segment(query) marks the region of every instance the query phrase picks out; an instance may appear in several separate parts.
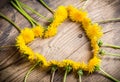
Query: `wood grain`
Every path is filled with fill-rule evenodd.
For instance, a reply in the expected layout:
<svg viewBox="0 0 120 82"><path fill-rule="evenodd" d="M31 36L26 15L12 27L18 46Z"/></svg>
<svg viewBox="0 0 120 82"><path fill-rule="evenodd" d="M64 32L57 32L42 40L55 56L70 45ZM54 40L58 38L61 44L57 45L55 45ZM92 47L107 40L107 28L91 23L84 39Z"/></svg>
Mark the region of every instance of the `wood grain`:
<svg viewBox="0 0 120 82"><path fill-rule="evenodd" d="M80 25L81 24L74 23L67 19L63 24L59 26L59 30L58 34L54 37L47 39L42 39L38 38L34 41L28 45L36 52L42 53L47 59L48 60L55 59L60 60L67 59L71 59L75 61L84 61L87 63L90 58L92 57L90 44L83 30ZM0 49L0 82L23 82L24 77L27 71L32 65L31 63L21 57L18 51L15 47L10 47L8 48ZM97 21L104 20L111 18L116 18L120 17L120 0L90 0L86 9L88 11L89 15L89 16L93 21ZM4 20L0 18L0 46L9 45L14 45L15 43L15 39L18 34L17 30L10 24ZM120 45L120 22L114 22L116 23L112 23L100 24L103 28L104 35L102 39L105 43L109 43L117 45ZM103 56L105 57L102 57L102 62L101 67L107 72L113 76L120 80L120 58L107 56ZM27 27L31 27L28 21L18 12L8 3L3 7L0 10L3 13L12 20L18 25L22 28ZM27 82L50 82L50 73L40 68L36 68L31 74L28 79ZM44 0L51 8L55 10L59 5L64 5L66 6L71 4L78 8L83 7L81 6L85 3L78 0ZM53 15L39 3L35 0L20 0L23 2L27 4L36 10L43 15L49 18ZM112 82L111 80L96 72L90 75L84 75L82 78L82 82ZM55 77L54 82L61 82L63 77L64 72L62 71L57 71ZM46 26L46 21L45 21L34 14L30 12L29 13L30 15L38 21L42 25ZM77 80L76 76L72 73L70 74L69 74L67 78L67 82L77 82ZM107 48L103 47L106 51L113 53L120 53L120 50L116 49Z"/></svg>

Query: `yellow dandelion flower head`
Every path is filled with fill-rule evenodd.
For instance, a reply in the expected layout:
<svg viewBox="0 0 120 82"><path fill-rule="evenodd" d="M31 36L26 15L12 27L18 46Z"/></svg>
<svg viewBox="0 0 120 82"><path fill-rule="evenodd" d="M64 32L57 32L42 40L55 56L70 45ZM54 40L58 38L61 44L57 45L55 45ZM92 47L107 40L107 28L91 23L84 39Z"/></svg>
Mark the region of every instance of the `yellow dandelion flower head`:
<svg viewBox="0 0 120 82"><path fill-rule="evenodd" d="M51 25L47 27L52 27L56 28L63 22L59 22L59 19L61 18L59 18L55 20L50 24Z"/></svg>
<svg viewBox="0 0 120 82"><path fill-rule="evenodd" d="M33 63L34 63L35 56L34 53L28 56L28 60Z"/></svg>
<svg viewBox="0 0 120 82"><path fill-rule="evenodd" d="M54 15L54 19L60 21L58 22L62 22L67 18L68 14L66 8L63 6L59 6L57 10L56 10Z"/></svg>
<svg viewBox="0 0 120 82"><path fill-rule="evenodd" d="M85 70L86 72L87 66L88 65L83 62L82 63L78 62L74 62L73 66L73 70L80 70L78 69Z"/></svg>
<svg viewBox="0 0 120 82"><path fill-rule="evenodd" d="M44 37L46 38L56 35L57 31L57 28L52 27L48 27L47 31L45 31L45 33Z"/></svg>
<svg viewBox="0 0 120 82"><path fill-rule="evenodd" d="M34 54L33 50L29 47L28 46L24 46L24 50L23 48L24 54L30 55L33 55Z"/></svg>
<svg viewBox="0 0 120 82"><path fill-rule="evenodd" d="M100 38L103 34L101 30L101 27L97 24L91 24L91 26L90 24L86 30L86 33L89 38L91 39L95 37L98 39L100 39Z"/></svg>
<svg viewBox="0 0 120 82"><path fill-rule="evenodd" d="M88 68L87 68L89 72L90 73L94 72L95 68L95 66L99 66L101 61L99 58L95 57L94 57L89 61L88 66Z"/></svg>
<svg viewBox="0 0 120 82"><path fill-rule="evenodd" d="M32 29L34 33L35 37L42 37L43 36L44 28L41 26L36 26L32 28Z"/></svg>
<svg viewBox="0 0 120 82"><path fill-rule="evenodd" d="M87 30L89 25L91 25L91 23L92 23L90 18L85 17L84 19L83 17L82 25L85 31Z"/></svg>
<svg viewBox="0 0 120 82"><path fill-rule="evenodd" d="M33 31L29 28L26 28L22 30L20 35L22 36L26 44L27 43L28 43L32 41L33 39L34 41L34 35Z"/></svg>
<svg viewBox="0 0 120 82"><path fill-rule="evenodd" d="M67 8L69 12L69 17L70 17L72 21L78 22L82 22L82 21L86 16L87 18L87 13L81 9L79 10L72 6L68 6L68 8Z"/></svg>
<svg viewBox="0 0 120 82"><path fill-rule="evenodd" d="M67 18L68 14L66 8L63 6L59 6L57 10L55 11L54 16L54 20L48 27L46 32L45 30L45 34L44 37L46 38L54 36L57 32L57 27Z"/></svg>
<svg viewBox="0 0 120 82"><path fill-rule="evenodd" d="M50 25L49 27L53 28L52 27L56 28L58 26L67 18L68 14L66 8L63 6L59 6L57 10L55 11L54 16L54 20Z"/></svg>
<svg viewBox="0 0 120 82"><path fill-rule="evenodd" d="M19 48L20 52L24 54L27 54L23 52L25 52L29 49L27 49L28 47L24 44L22 45L20 45Z"/></svg>
<svg viewBox="0 0 120 82"><path fill-rule="evenodd" d="M61 67L70 66L72 67L74 63L74 61L72 60L66 59L62 61L59 66Z"/></svg>
<svg viewBox="0 0 120 82"><path fill-rule="evenodd" d="M48 66L55 66L53 65L58 66L59 66L60 62L56 60L52 60L48 62Z"/></svg>
<svg viewBox="0 0 120 82"><path fill-rule="evenodd" d="M98 39L95 37L91 39L91 46L93 49L94 55L97 55L98 54L100 49L98 45Z"/></svg>
<svg viewBox="0 0 120 82"><path fill-rule="evenodd" d="M38 53L35 54L37 61L38 61L44 66L46 66L47 65L46 58L42 55Z"/></svg>
<svg viewBox="0 0 120 82"><path fill-rule="evenodd" d="M22 36L20 34L16 39L16 46L20 48L21 46L25 45L25 42Z"/></svg>

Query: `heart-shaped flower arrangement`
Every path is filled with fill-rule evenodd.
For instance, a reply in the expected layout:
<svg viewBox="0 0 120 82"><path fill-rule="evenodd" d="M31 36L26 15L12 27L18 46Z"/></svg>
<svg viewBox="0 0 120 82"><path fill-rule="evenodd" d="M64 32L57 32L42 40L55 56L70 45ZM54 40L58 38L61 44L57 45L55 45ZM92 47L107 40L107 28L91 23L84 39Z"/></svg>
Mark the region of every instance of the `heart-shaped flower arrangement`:
<svg viewBox="0 0 120 82"><path fill-rule="evenodd" d="M83 9L76 9L75 7L71 6L66 6L68 7L63 6L59 6L56 10L55 12L48 7L44 2L43 0L39 0L47 9L53 13L54 13L54 19L52 23L46 28L43 27L26 13L22 7L23 6L27 8L38 15L38 13L29 7L22 3L18 0L11 0L11 4L25 17L26 17L33 27L34 28L25 28L22 30L12 21L4 15L5 14L0 13L0 17L4 18L6 20L12 24L20 33L17 37L16 40L16 46L19 50L21 54L25 56L31 62L36 64L32 66L26 74L25 79L24 77L24 82L26 82L26 80L31 71L37 66L41 66L49 69L50 68L52 72L51 82L53 82L54 76L55 71L59 68L63 68L65 71L63 82L66 82L66 78L67 74L68 73L73 70L73 71L77 72L79 78L79 82L81 82L81 76L82 76L84 71L89 73L93 73L94 71L99 70L106 76L112 80L116 82L120 82L120 81L110 75L103 70L101 69L100 64L101 60L98 55L100 54L103 55L108 54L101 50L100 51L100 47L104 44L99 40L103 34L102 30L101 32L101 28L97 23L93 23L90 18L88 18L87 12L86 12L83 10L86 4L84 4ZM37 53L34 52L27 44L31 42L36 38L39 37L44 38L48 38L53 36L56 35L57 31L57 27L63 22L67 19L68 17L70 20L81 24L91 44L93 56L92 57L88 62L87 64L84 62L76 62L72 60L68 59L65 59L61 61L56 60L52 60L48 61L44 56L44 55ZM109 45L108 46L110 47L120 49L120 47L119 46ZM107 20L106 22L120 20L119 18L117 19ZM45 17L39 14L39 16L45 18L47 21L52 22ZM120 55L116 54L113 54L107 53L113 56L120 56ZM104 22L106 21L102 21Z"/></svg>
<svg viewBox="0 0 120 82"><path fill-rule="evenodd" d="M73 70L79 71L78 70L88 71L90 73L94 72L96 68L100 66L100 62L101 60L98 56L99 50L98 41L101 37L103 33L102 34L101 27L96 23L92 23L92 22L88 17L86 12L81 9L80 11L72 6L63 7L65 6L59 6L57 10L55 11L54 16L54 21L49 25L47 29L45 29L41 26L37 26L33 28L24 28L21 32L17 37L16 42L17 40L16 45L17 47L21 53L27 56L28 60L35 63L38 62L44 67L48 67L55 66L62 68L70 66ZM82 24L82 28L83 28L87 36L90 40L91 44L91 46L93 49L93 58L89 60L88 64L87 64L83 62L76 62L72 60L67 59L60 61L55 60L47 61L45 57L42 54L36 53L28 46L27 45L28 43L32 41L37 37L42 37L47 38L53 36L57 33L57 28L64 20L68 18L69 17L71 21L77 22L81 24Z"/></svg>

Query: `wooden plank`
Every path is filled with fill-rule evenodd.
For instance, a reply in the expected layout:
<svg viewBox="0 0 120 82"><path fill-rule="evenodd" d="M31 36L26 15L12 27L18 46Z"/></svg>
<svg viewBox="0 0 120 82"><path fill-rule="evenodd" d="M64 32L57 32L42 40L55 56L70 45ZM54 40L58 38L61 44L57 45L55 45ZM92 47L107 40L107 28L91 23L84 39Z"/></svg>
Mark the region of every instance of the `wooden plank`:
<svg viewBox="0 0 120 82"><path fill-rule="evenodd" d="M80 25L72 22L68 20L66 20L63 24L59 26L59 30L58 34L54 37L47 39L40 39L38 38L30 44L29 44L32 49L36 52L38 52L44 54L48 60L55 59L59 60L66 59L71 59L75 61L83 61L87 62L91 57L92 56L91 51L90 44L82 28L80 28ZM15 47L11 47L9 48L5 48L1 50L0 51L0 82L22 82L27 71L32 65L26 60L20 57L18 51ZM116 18L120 17L120 0L90 0L86 9L89 13L89 17L93 19L93 21L105 20L109 18ZM15 43L15 39L18 34L17 30L10 24L5 21L6 20L0 19L0 46L7 45L14 45ZM120 22L115 23L100 24L103 28L104 35L102 39L105 43L109 43L117 45L120 45ZM120 72L120 67L119 62L120 64L120 58L106 56L102 58L102 63L101 67L107 72L113 76L120 80L120 75L119 70ZM10 4L6 4L3 8L0 9L2 13L3 13L12 20L18 25L22 28L27 27L31 27L27 20L13 8ZM31 74L28 79L27 82L50 82L50 73L48 73L44 70L40 68L36 68ZM78 0L45 0L48 5L53 9L55 9L60 5L66 5L64 6L70 5L70 4L75 6L78 8L83 7L81 6L85 3ZM35 0L20 0L23 2L27 4L36 10L40 13L49 18L53 15L39 3ZM98 73L94 73L90 75L85 75L82 77L82 81L85 82L112 82L111 80L103 76ZM55 76L54 82L61 82L63 77L64 72L62 71L58 71ZM75 77L73 73L70 73L67 78L67 82L77 82L77 78ZM43 20L35 15L31 13L30 14L30 15L40 22L42 25L46 25L46 21ZM120 50L107 48L102 48L109 52L114 53L120 53Z"/></svg>

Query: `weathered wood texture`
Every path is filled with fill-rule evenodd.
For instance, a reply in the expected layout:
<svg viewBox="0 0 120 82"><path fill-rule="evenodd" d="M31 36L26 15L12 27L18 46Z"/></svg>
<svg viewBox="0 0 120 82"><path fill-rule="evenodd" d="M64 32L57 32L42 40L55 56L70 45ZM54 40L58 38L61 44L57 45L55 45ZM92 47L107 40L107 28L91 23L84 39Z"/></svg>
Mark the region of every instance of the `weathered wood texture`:
<svg viewBox="0 0 120 82"><path fill-rule="evenodd" d="M72 22L68 20L66 20L63 24L59 26L59 30L58 34L54 37L47 39L37 39L33 42L30 45L32 49L36 52L38 52L44 54L48 60L55 59L61 60L64 59L72 59L75 61L83 61L87 62L90 58L92 56L91 51L90 44L87 38L86 37L84 32L82 28L80 28L80 25ZM0 82L22 82L26 73L28 70L32 65L26 60L20 57L18 51L15 47L8 47L10 48L5 48L0 50ZM116 18L120 17L120 0L90 0L86 9L89 13L89 17L94 21L105 20L111 18ZM4 20L0 18L0 46L9 45L14 45L15 43L15 39L18 34L17 30L10 24ZM117 45L120 45L120 22L115 23L100 24L103 28L104 35L102 39L105 43L109 43ZM120 80L120 58L107 56L103 56L105 57L102 57L102 63L101 67L107 72L113 76ZM2 8L0 9L2 13L3 13L12 20L18 25L22 28L27 27L31 27L27 20L9 4L7 4ZM48 73L42 69L40 68L36 68L31 74L28 79L27 82L49 82L50 80L50 73ZM78 0L45 0L48 5L52 8L55 9L60 5L70 5L70 4L75 6L79 8L85 3ZM53 15L39 3L35 0L20 0L23 2L27 4L36 10L40 13L49 18ZM112 82L111 80L105 77L98 73L94 73L90 75L85 75L82 77L82 81L85 82ZM63 77L64 72L62 71L58 71L55 76L54 82L61 82ZM77 82L77 78L75 77L73 73L70 73L67 78L67 82ZM45 21L42 19L31 13L29 14L33 17L43 25L45 25ZM105 50L112 53L120 53L120 50L116 49L106 48L104 47Z"/></svg>

